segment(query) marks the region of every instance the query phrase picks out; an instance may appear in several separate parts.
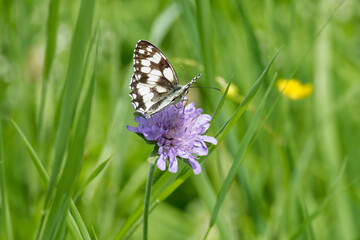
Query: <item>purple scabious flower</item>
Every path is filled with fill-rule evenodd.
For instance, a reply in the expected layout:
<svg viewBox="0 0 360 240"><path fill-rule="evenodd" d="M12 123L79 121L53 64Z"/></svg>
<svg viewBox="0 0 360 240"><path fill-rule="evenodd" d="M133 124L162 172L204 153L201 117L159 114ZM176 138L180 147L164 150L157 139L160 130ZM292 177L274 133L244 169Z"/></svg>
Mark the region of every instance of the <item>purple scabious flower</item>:
<svg viewBox="0 0 360 240"><path fill-rule="evenodd" d="M166 170L166 162L168 159L169 163L168 169L171 173L176 173L178 169L178 162L176 156L187 160L191 166L195 174L199 174L201 171L201 165L196 161L197 157L195 155L200 156L204 156L208 154L208 149L205 141L216 145L217 141L214 137L203 135L206 132L210 125L211 116L207 114L201 114L203 110L199 108L197 110L194 103L191 103L185 106L183 101L176 104L176 108L173 104L160 111L149 118L141 117L135 117L135 121L138 123L138 127L127 126L127 129L136 133L142 134L146 140L156 142L159 148L158 151L159 157L157 161L158 168L163 171Z"/></svg>

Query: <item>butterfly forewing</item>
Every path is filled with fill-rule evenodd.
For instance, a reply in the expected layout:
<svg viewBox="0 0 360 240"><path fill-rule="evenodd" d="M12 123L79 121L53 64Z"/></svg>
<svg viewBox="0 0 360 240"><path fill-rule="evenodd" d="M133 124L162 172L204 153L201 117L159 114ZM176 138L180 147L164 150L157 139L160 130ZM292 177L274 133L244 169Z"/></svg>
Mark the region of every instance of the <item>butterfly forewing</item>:
<svg viewBox="0 0 360 240"><path fill-rule="evenodd" d="M130 84L130 88L131 90L130 95L132 99L132 105L134 109L148 117L159 111L170 104L183 97L190 84L183 87L178 85L178 79L174 69L166 57L159 48L149 42L141 39L136 45L134 52L133 59L134 74L132 76Z"/></svg>
<svg viewBox="0 0 360 240"><path fill-rule="evenodd" d="M134 53L134 73L139 74L146 77L146 79L140 79L140 81L144 81L144 83L152 82L157 85L167 86L169 89L178 84L178 80L175 72L172 66L164 54L155 46L149 42L141 40L137 44Z"/></svg>
<svg viewBox="0 0 360 240"><path fill-rule="evenodd" d="M151 115L155 111L150 109L152 106L163 98L168 95L171 90L178 84L176 73L164 54L155 46L149 42L142 40L140 40L137 44L134 51L133 61L134 73L131 80L130 85L132 101L132 105L134 109L146 115Z"/></svg>

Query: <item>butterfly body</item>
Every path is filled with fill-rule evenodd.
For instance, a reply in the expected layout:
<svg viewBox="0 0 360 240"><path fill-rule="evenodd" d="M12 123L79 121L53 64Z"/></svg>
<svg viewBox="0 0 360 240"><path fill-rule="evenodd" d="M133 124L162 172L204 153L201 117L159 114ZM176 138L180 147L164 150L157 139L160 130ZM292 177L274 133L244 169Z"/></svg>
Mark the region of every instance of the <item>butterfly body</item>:
<svg viewBox="0 0 360 240"><path fill-rule="evenodd" d="M158 112L167 106L174 104L181 101L187 93L189 88L201 75L197 76L184 86L178 85L178 78L174 69L169 61L159 48L149 42L141 39L136 45L134 52L133 61L134 73L131 78L130 87L131 91L129 95L132 99L132 107L137 111L148 117L149 117Z"/></svg>

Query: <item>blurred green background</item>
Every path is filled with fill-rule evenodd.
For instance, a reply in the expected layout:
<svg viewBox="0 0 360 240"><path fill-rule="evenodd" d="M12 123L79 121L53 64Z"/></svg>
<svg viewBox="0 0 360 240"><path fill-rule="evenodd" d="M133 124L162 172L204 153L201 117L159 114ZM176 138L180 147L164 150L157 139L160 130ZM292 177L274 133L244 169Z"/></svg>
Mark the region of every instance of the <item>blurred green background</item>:
<svg viewBox="0 0 360 240"><path fill-rule="evenodd" d="M92 238L113 239L132 216L137 206L142 204L148 168L147 158L153 147L126 129L126 125L136 126L128 94L132 65L133 50L138 39L150 40L165 53L178 73L180 84L187 83L180 65L184 66L188 80L201 72L202 76L195 85L224 88L231 79L233 85L219 116L207 134L214 136L231 116L276 51L283 46L282 50L271 67L254 99L244 114L211 156L203 163L203 173L188 179L154 209L150 216L149 239L201 239L206 232L214 203L209 204L209 199L214 200L234 160L240 144L275 73L279 79L295 78L302 83L312 83L314 91L309 97L299 100L290 100L273 87L268 98L255 135L247 149L243 162L222 205L218 222L210 232L208 239L360 239L360 109L360 2L355 0L340 1L330 0L311 1L260 0L250 1L229 0L129 1L96 1L94 7L84 8L83 23L76 25L81 20L81 2L65 0L40 1L36 0L16 1L0 1L0 110L3 152L1 180L0 239L33 239L38 229L48 189L34 166L24 141L10 120L14 120L25 135L49 174L52 166L64 95L66 79L84 79L79 104L86 101L85 93L95 71L95 82L90 119L81 166L74 192L69 192L73 197L98 165L110 157L106 166L77 198L75 204ZM213 114L222 96L219 92L209 89L191 89L188 97L207 113ZM67 228L57 238L74 239ZM140 226L128 238L141 239ZM68 110L78 122L80 110ZM80 54L82 47L89 53L88 59ZM73 139L76 133L73 126L69 138ZM162 172L157 169L154 177L158 179Z"/></svg>

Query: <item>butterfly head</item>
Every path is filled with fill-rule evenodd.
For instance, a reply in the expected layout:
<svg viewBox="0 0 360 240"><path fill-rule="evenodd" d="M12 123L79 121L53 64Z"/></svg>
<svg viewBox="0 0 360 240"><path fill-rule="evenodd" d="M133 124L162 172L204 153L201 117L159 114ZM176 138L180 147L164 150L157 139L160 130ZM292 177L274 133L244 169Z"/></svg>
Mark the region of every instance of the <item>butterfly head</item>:
<svg viewBox="0 0 360 240"><path fill-rule="evenodd" d="M199 74L190 81L190 82L183 86L178 86L178 87L174 89L174 95L173 93L174 99L170 102L173 104L174 104L181 101L188 93L190 86L202 75L200 74Z"/></svg>

